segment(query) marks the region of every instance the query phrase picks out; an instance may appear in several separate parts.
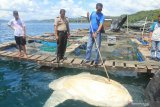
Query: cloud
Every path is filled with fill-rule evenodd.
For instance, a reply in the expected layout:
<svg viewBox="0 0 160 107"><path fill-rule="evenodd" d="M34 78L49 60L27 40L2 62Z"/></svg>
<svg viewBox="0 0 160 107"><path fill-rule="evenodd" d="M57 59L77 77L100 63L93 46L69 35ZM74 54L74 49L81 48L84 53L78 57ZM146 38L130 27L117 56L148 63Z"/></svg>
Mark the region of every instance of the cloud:
<svg viewBox="0 0 160 107"><path fill-rule="evenodd" d="M21 15L28 16L26 15L37 11L38 11L40 7L37 5L37 3L31 0L0 0L1 4L0 5L0 11L6 14L4 18L8 18L12 17L12 11L14 10L18 10Z"/></svg>
<svg viewBox="0 0 160 107"><path fill-rule="evenodd" d="M73 0L61 0L61 1L56 4L57 5L52 6L52 10L53 10L57 11L58 9L58 13L59 15L59 10L62 8L66 10L67 11L66 15L68 15L70 17L79 17L85 14L86 12L83 6L82 7L82 2L81 1L77 2Z"/></svg>
<svg viewBox="0 0 160 107"><path fill-rule="evenodd" d="M48 0L44 0L43 3L43 4L48 5L49 3L49 1Z"/></svg>
<svg viewBox="0 0 160 107"><path fill-rule="evenodd" d="M160 5L160 1L158 0L146 0L148 1L144 0L122 0L124 1L116 0L95 0L95 2L102 2L104 6L104 10L103 8L105 14L108 15L114 16L116 15L127 14L131 14L139 11L146 10L158 9Z"/></svg>
<svg viewBox="0 0 160 107"><path fill-rule="evenodd" d="M160 5L160 1L158 0L133 0L122 0L124 1L116 0L82 0L80 1L74 0L32 0L0 0L0 18L7 19L11 19L12 17L12 12L13 10L17 10L19 11L22 18L26 20L35 19L40 19L38 20L45 19L52 19L59 15L59 10L62 8L66 9L67 13L65 14L69 17L78 17L86 15L87 10L88 11L90 12L96 9L95 8L96 3L100 2L103 3L104 7L103 9L103 13L108 16L117 16L123 14L130 14L143 10L147 10L158 9Z"/></svg>

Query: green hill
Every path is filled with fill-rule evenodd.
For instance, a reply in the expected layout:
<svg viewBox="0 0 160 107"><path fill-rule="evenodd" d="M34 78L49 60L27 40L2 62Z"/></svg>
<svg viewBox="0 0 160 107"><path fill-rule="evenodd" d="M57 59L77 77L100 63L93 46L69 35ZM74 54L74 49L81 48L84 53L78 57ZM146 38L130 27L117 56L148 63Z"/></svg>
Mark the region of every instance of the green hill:
<svg viewBox="0 0 160 107"><path fill-rule="evenodd" d="M160 15L160 9L158 9L156 10L142 11L138 12L134 14L129 15L129 23L133 23L138 21L145 20L146 16L148 19L148 21L152 21L156 20L158 15ZM80 17L78 18L69 18L69 21L72 23L82 23L80 22L84 23L89 22L84 18ZM52 22L53 24L54 20L55 19L48 19L44 20L32 20L27 22ZM119 17L117 16L113 17L115 16L106 16L106 18L110 18L113 19Z"/></svg>
<svg viewBox="0 0 160 107"><path fill-rule="evenodd" d="M157 16L160 15L160 9L158 9L156 10L142 11L138 12L134 14L129 15L129 22L133 23L141 20L145 20L146 16L148 19L148 21L152 21L157 20Z"/></svg>

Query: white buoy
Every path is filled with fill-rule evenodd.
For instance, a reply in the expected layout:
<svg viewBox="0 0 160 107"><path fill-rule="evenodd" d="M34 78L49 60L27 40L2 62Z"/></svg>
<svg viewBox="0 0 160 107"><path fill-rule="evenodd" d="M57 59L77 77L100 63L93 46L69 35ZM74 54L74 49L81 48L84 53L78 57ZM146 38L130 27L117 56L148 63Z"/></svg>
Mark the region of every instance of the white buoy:
<svg viewBox="0 0 160 107"><path fill-rule="evenodd" d="M45 107L54 107L62 103L67 100L71 99L75 100L79 100L87 103L94 106L121 107L127 106L128 104L132 103L132 98L126 88L119 83L113 80L108 81L108 79L104 77L90 74L88 73L83 73L73 76L66 76L59 79L55 80L49 84L49 87L54 90L54 91L50 97L46 102L44 106Z"/></svg>

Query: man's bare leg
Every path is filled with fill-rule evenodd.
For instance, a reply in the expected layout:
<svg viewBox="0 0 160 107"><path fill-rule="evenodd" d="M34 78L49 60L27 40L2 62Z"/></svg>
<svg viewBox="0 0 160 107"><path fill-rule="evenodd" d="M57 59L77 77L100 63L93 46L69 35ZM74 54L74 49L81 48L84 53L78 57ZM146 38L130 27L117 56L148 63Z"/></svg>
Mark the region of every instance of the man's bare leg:
<svg viewBox="0 0 160 107"><path fill-rule="evenodd" d="M19 52L18 50L18 56L21 57L21 49L20 45L17 45L18 47Z"/></svg>
<svg viewBox="0 0 160 107"><path fill-rule="evenodd" d="M26 46L24 45L22 46L24 53L24 57L27 58Z"/></svg>

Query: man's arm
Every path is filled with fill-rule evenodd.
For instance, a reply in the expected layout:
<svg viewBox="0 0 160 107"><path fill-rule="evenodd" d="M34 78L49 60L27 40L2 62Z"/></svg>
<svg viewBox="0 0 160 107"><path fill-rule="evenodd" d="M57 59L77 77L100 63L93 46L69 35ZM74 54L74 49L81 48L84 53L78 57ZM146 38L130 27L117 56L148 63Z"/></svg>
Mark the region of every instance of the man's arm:
<svg viewBox="0 0 160 107"><path fill-rule="evenodd" d="M26 27L24 26L23 28L24 32L24 36L26 36Z"/></svg>
<svg viewBox="0 0 160 107"><path fill-rule="evenodd" d="M101 19L100 17L100 22L97 32L100 32L102 28L104 21L104 15L102 15Z"/></svg>
<svg viewBox="0 0 160 107"><path fill-rule="evenodd" d="M150 28L149 33L150 31L149 36L149 42L151 42L152 35L156 24L157 23L153 23Z"/></svg>
<svg viewBox="0 0 160 107"><path fill-rule="evenodd" d="M153 32L150 32L149 35L150 40L149 38L150 42L152 37Z"/></svg>
<svg viewBox="0 0 160 107"><path fill-rule="evenodd" d="M13 31L14 29L12 25L12 21L11 19L8 23L8 25Z"/></svg>
<svg viewBox="0 0 160 107"><path fill-rule="evenodd" d="M103 15L100 19L100 23L98 29L97 30L93 35L94 38L96 38L98 32L99 33L101 31L104 21L104 17Z"/></svg>
<svg viewBox="0 0 160 107"><path fill-rule="evenodd" d="M56 40L58 40L58 34L57 25L54 25L54 28Z"/></svg>
<svg viewBox="0 0 160 107"><path fill-rule="evenodd" d="M58 40L58 28L57 30L58 24L58 19L56 18L55 17L54 28L56 40Z"/></svg>
<svg viewBox="0 0 160 107"><path fill-rule="evenodd" d="M151 42L151 40L153 32L150 32L149 36L150 34L149 38L149 42Z"/></svg>
<svg viewBox="0 0 160 107"><path fill-rule="evenodd" d="M94 33L93 32L93 37L96 38L98 32L99 33L101 31L103 24L100 24L97 31Z"/></svg>
<svg viewBox="0 0 160 107"><path fill-rule="evenodd" d="M24 21L22 20L21 19L22 25L22 26L24 34L24 38L26 38L26 26Z"/></svg>
<svg viewBox="0 0 160 107"><path fill-rule="evenodd" d="M8 25L13 31L14 29L11 25Z"/></svg>
<svg viewBox="0 0 160 107"><path fill-rule="evenodd" d="M88 13L87 11L87 20L90 21L89 11Z"/></svg>
<svg viewBox="0 0 160 107"><path fill-rule="evenodd" d="M69 35L70 33L70 29L69 24L69 20L67 18L67 31Z"/></svg>
<svg viewBox="0 0 160 107"><path fill-rule="evenodd" d="M102 28L103 24L100 24L98 28L97 32L100 32Z"/></svg>

